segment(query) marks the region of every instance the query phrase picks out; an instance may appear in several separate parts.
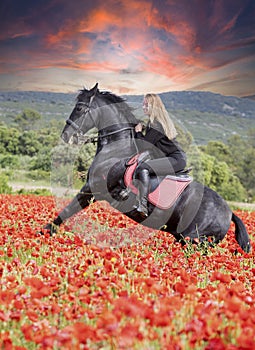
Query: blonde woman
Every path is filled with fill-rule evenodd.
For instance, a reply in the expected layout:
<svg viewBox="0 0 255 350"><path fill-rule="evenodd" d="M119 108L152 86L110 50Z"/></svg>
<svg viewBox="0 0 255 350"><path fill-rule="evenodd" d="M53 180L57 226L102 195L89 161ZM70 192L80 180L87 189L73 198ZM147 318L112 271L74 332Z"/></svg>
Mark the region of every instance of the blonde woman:
<svg viewBox="0 0 255 350"><path fill-rule="evenodd" d="M143 103L143 111L149 118L149 120L145 132L145 136L142 132L142 124L140 123L135 127L136 137L145 142L139 142L141 145L142 151L148 150L153 159L151 159L141 163L137 169L135 175L139 182L139 192L137 200L136 210L144 217L148 217L147 198L149 190L149 185L150 173L159 176L164 176L182 171L186 165L186 155L176 140L177 133L174 125L162 101L158 95L154 94L146 94Z"/></svg>

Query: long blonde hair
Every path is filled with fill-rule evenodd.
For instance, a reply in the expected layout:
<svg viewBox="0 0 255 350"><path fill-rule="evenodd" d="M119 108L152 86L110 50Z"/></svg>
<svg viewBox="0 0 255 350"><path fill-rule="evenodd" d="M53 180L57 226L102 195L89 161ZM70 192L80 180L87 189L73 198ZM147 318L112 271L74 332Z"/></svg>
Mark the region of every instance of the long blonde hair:
<svg viewBox="0 0 255 350"><path fill-rule="evenodd" d="M170 140L174 139L177 135L177 132L173 122L170 117L161 99L158 95L150 93L149 93L145 95L145 98L148 102L148 107L150 122L153 124L154 121L158 121L162 126L165 134Z"/></svg>

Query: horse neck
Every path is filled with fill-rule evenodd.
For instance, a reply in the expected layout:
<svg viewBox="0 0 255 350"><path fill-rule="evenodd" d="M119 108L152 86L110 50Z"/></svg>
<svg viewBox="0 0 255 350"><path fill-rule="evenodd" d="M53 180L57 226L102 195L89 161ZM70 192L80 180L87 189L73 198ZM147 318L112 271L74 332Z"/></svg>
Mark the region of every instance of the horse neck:
<svg viewBox="0 0 255 350"><path fill-rule="evenodd" d="M127 109L123 110L120 105L116 104L111 104L109 105L105 105L100 107L100 116L98 119L99 123L98 128L98 146L97 153L103 151L107 154L109 151L109 158L115 152L114 156L119 155L119 158L123 157L123 155L128 155L133 154L136 148L135 144L134 135L135 132L134 127L138 122L132 112L132 111Z"/></svg>
<svg viewBox="0 0 255 350"><path fill-rule="evenodd" d="M103 129L98 132L98 136L97 153L101 152L104 153L106 158L108 159L112 157L117 158L129 157L131 155L138 151L137 150L135 139L135 134L134 125L129 123L124 123L122 124L118 124L112 125Z"/></svg>
<svg viewBox="0 0 255 350"><path fill-rule="evenodd" d="M98 111L96 125L100 133L103 130L107 130L107 132L116 130L123 127L123 125L136 125L138 122L136 118L132 112L131 108L127 106L124 102L116 103L105 104L105 102L99 99L95 102L97 102L97 107L96 111Z"/></svg>

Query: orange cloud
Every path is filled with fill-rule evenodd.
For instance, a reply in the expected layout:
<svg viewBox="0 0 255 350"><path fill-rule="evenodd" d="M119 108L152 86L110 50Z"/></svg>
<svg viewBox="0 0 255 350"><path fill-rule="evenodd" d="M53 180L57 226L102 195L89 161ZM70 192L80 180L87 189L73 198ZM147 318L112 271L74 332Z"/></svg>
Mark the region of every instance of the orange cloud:
<svg viewBox="0 0 255 350"><path fill-rule="evenodd" d="M230 30L234 27L239 16L239 13L237 13L231 20L226 23L220 31L219 34L222 34Z"/></svg>
<svg viewBox="0 0 255 350"><path fill-rule="evenodd" d="M12 15L13 21L6 19L4 23L5 30L0 33L0 39L3 43L1 62L1 71L15 72L38 68L45 71L49 68L67 69L69 73L73 69L77 75L88 74L95 76L96 72L103 72L107 77L112 73L127 85L137 72L139 80L142 73L160 78L162 83L167 85L169 81L178 84L188 83L195 77L199 78L203 73L218 70L225 66L243 59L252 55L254 42L254 31L252 27L247 36L243 35L247 29L247 24L244 20L244 7L246 17L248 12L245 4L241 6L234 2L227 6L224 1L211 2L209 7L207 2L197 0L194 6L187 0L180 1L172 0L158 1L138 0L97 0L93 2L77 1L76 7L67 0L62 0L63 6L56 11L59 5L59 0L52 1L22 8L22 15ZM241 32L236 30L241 26Z"/></svg>
<svg viewBox="0 0 255 350"><path fill-rule="evenodd" d="M193 45L196 35L194 28L186 21L177 18L167 13L160 14L158 10L154 9L154 10L151 14L151 25L155 28L164 30L168 34L172 35L177 42L182 46L188 49Z"/></svg>

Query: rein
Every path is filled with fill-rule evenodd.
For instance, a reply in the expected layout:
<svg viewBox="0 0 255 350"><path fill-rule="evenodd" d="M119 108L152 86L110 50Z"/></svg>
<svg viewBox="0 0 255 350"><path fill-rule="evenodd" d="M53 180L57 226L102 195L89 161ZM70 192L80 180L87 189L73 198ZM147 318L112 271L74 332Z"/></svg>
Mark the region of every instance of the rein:
<svg viewBox="0 0 255 350"><path fill-rule="evenodd" d="M97 134L99 135L90 137L84 134L82 130L82 126L84 122L84 117L86 114L90 112L91 107L93 100L95 96L92 96L90 99L89 104L85 103L86 102L80 101L76 105L82 104L80 105L85 105L86 108L83 113L81 117L83 117L83 118L82 122L80 126L69 118L66 120L66 124L71 126L77 133L78 140L84 144L91 143L95 144L97 142L101 139L120 133L124 131L129 130L132 132L132 137L134 140L134 127L125 127L121 129L113 131L103 135ZM137 146L135 141L134 141L136 149L138 150Z"/></svg>
<svg viewBox="0 0 255 350"><path fill-rule="evenodd" d="M134 131L134 127L124 127L126 128L122 128L122 129L107 133L108 134L94 136L90 137L86 135L81 134L80 137L80 139L84 138L84 140L80 140L85 144L90 143L96 144L95 143L99 141L100 139L105 138L109 136L117 134L123 131L129 130ZM133 137L133 133L132 131L132 135Z"/></svg>

